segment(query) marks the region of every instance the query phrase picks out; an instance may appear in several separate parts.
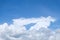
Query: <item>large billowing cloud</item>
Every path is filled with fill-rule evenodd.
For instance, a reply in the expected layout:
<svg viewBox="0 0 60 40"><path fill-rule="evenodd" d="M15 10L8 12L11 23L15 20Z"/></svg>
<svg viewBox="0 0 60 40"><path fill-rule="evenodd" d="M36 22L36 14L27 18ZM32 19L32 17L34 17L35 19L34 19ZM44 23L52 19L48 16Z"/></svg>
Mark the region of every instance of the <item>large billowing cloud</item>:
<svg viewBox="0 0 60 40"><path fill-rule="evenodd" d="M1 24L0 27L0 40L56 40L54 39L59 40L60 40L59 36L60 38L60 30L59 30L55 32L56 31L52 31L47 27L51 26L49 25L55 21L55 19L53 17L49 16L48 17L44 17L36 18L25 18L13 19L13 23L9 25L8 24L8 23ZM25 26L26 25L27 25L32 23L36 23L30 27L31 28L27 30ZM28 25L27 27L29 27Z"/></svg>

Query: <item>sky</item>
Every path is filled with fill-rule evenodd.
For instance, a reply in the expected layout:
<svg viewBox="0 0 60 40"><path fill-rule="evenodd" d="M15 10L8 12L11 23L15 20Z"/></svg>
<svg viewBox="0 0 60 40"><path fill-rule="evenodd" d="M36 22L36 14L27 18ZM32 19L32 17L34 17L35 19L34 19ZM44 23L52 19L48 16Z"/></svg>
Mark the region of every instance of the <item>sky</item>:
<svg viewBox="0 0 60 40"><path fill-rule="evenodd" d="M57 29L60 29L60 0L0 0L0 40L35 40L35 39L34 39L35 37L37 37L35 34L37 34L37 33L44 33L47 32L50 35L49 38L51 39L47 39L47 38L46 39L41 39L41 40L52 40L55 39L55 35L57 32L60 32L60 30ZM40 40L39 38L41 36L41 38L43 38L43 37L45 38L45 33L43 37L39 34L40 36L38 36L38 38L36 40ZM30 35L29 37L31 37L32 34L32 37L34 37L34 38L31 39L27 38L28 34ZM17 35L20 35L21 36L21 38L16 38ZM60 40L60 39L58 38L59 36L57 36L58 34L56 35L57 36L57 39L56 40ZM51 35L49 33L51 31ZM20 34L24 34L22 36ZM5 35L9 35L9 37ZM53 36L50 38L51 35ZM39 30L42 30L41 32ZM46 34L46 36L49 36ZM25 36L27 39L25 39ZM18 30L20 30L19 32ZM43 30L44 32L42 32ZM30 32L32 32L31 34ZM1 35L3 33L3 35ZM46 31L49 31L49 32ZM55 32L55 33L52 33ZM59 33L60 36L60 33ZM20 27L20 26L22 26ZM13 28L11 29L11 28ZM19 29L19 28L21 28ZM6 30L4 31L4 30ZM7 31L7 30L9 30ZM54 31L52 32L52 31ZM35 32L33 33L33 32ZM4 34L4 33L6 33ZM36 36L34 37L34 36ZM13 37L15 37L13 38ZM47 29L46 29L47 28ZM2 30L2 31L1 31ZM17 30L17 31L16 30ZM28 31L27 30L28 30ZM44 31L45 30L45 31ZM52 30L52 31L51 30ZM55 31L56 30L56 31ZM58 30L58 31L57 30ZM39 31L39 32L38 32ZM37 32L37 33L36 33ZM34 35L33 34L34 34ZM4 36L4 37L3 36Z"/></svg>
<svg viewBox="0 0 60 40"><path fill-rule="evenodd" d="M26 18L30 18L35 17L35 18L39 17L44 16L44 17L51 16L57 19L56 24L55 22L55 26L58 25L60 26L60 17L59 19L60 15L60 1L58 0L0 0L0 24L6 22L10 24L11 22L12 24L12 19L21 18L21 17ZM53 24L53 26L54 26L54 25ZM58 26L58 28L59 28L59 27Z"/></svg>

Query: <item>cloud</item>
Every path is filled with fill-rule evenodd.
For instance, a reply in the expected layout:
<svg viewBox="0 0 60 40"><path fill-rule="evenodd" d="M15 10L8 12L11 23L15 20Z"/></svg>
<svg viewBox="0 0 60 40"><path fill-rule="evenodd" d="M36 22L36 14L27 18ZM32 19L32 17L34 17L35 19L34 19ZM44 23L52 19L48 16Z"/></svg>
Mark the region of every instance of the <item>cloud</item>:
<svg viewBox="0 0 60 40"><path fill-rule="evenodd" d="M13 19L13 23L9 25L8 24L8 23L1 24L0 27L0 40L54 40L56 37L56 40L60 40L58 37L59 37L60 33L60 31L53 31L48 28L53 21L54 23L55 19L53 17L49 16L48 17L44 17L34 18L25 18ZM33 24L29 30L26 29L25 25L28 25L32 23L36 23L34 25ZM59 33L59 34L58 35L58 33Z"/></svg>

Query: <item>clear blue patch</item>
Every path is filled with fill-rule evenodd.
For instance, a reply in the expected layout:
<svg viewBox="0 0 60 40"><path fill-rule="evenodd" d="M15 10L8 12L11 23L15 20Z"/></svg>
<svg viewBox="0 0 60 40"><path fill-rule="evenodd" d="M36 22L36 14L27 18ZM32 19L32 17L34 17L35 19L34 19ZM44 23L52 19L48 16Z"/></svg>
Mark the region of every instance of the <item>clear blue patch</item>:
<svg viewBox="0 0 60 40"><path fill-rule="evenodd" d="M35 25L35 23L31 23L27 25L25 25L25 26L28 31L31 27L31 26Z"/></svg>

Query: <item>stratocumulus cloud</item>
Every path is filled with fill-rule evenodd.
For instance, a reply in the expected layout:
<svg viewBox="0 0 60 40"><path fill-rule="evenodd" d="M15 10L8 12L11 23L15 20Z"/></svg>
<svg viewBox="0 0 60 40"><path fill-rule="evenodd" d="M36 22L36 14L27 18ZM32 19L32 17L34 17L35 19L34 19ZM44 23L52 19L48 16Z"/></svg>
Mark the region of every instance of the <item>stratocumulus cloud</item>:
<svg viewBox="0 0 60 40"><path fill-rule="evenodd" d="M51 26L49 25L55 21L55 19L53 17L49 16L48 17L44 17L36 18L25 18L13 19L13 23L9 25L8 24L8 23L1 24L0 27L0 40L56 40L54 39L59 40L60 40L60 38L58 38L60 34L60 30L55 31L57 32L53 31L55 32L52 31L47 27ZM30 23L35 23L35 25L31 26L31 27L28 31L25 26L25 25L32 24ZM56 35L55 36L55 34L56 34Z"/></svg>

